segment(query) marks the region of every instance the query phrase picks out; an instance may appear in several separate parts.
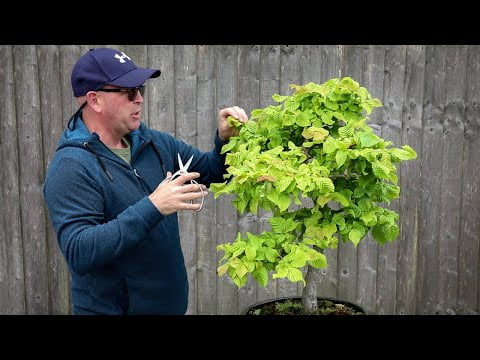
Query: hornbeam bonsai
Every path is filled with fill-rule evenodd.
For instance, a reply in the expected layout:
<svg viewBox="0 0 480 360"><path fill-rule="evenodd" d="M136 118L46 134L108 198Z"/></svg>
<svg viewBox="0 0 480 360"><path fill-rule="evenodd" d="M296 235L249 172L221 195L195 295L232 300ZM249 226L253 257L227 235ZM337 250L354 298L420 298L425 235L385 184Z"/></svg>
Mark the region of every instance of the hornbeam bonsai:
<svg viewBox="0 0 480 360"><path fill-rule="evenodd" d="M234 194L233 204L241 215L247 212L256 214L260 208L269 211L271 230L259 234L239 233L231 242L218 245L216 250L225 252L217 270L219 275L227 274L239 288L246 284L249 274L262 286L266 286L270 278L285 278L292 282L303 282L302 304L304 313L314 313L317 308L316 285L320 269L329 266L323 250L337 247L338 241L350 242L356 247L371 229L372 236L380 245L393 241L399 236L398 213L387 208L390 200L398 198L400 193L395 163L416 158L416 152L408 145L397 148L374 133L367 123L372 110L383 105L378 99L372 98L368 91L350 77L332 79L322 84L290 85L295 91L289 96L272 95L273 100L279 104L252 111L250 121L242 124L230 116L228 120L239 132L221 150L226 154L227 174L223 183L211 184L216 199L223 194Z"/></svg>

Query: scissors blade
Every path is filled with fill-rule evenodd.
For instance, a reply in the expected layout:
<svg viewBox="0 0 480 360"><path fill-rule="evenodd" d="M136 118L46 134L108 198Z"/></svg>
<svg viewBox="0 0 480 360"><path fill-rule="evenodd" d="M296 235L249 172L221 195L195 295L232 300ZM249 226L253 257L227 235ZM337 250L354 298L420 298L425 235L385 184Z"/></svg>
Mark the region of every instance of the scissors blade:
<svg viewBox="0 0 480 360"><path fill-rule="evenodd" d="M177 153L177 156L179 165L179 169L182 170L184 169L184 166L179 153Z"/></svg>
<svg viewBox="0 0 480 360"><path fill-rule="evenodd" d="M191 163L194 156L195 155L192 155L187 162L183 168L187 173L187 171Z"/></svg>

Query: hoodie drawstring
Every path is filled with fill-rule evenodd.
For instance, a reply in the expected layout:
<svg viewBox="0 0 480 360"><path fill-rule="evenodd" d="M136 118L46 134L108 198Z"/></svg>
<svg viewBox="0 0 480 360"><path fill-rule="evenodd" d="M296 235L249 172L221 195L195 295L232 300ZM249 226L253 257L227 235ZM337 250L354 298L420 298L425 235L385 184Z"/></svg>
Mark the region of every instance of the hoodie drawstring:
<svg viewBox="0 0 480 360"><path fill-rule="evenodd" d="M101 166L103 170L110 180L113 181L113 178L106 168L104 161L101 158L96 151L92 148L88 142L84 142L83 145L84 147L89 149L92 153L93 152ZM160 152L154 142L152 140L151 144L153 148L159 159L164 177L168 176L167 175L167 174L163 160L161 156Z"/></svg>
<svg viewBox="0 0 480 360"><path fill-rule="evenodd" d="M86 148L90 149L95 155L101 166L103 170L111 181L113 181L113 178L106 168L106 167L102 159L101 158L94 149L90 146L88 142L84 142L83 145Z"/></svg>

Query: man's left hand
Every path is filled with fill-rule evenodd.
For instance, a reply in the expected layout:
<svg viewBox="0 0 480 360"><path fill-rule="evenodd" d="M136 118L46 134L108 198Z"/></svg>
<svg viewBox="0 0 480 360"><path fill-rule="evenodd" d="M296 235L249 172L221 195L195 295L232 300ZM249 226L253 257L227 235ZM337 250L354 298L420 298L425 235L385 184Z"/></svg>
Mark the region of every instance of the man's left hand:
<svg viewBox="0 0 480 360"><path fill-rule="evenodd" d="M218 131L219 137L222 141L227 142L230 138L232 136L238 135L238 130L230 126L226 120L228 116L232 116L241 122L248 122L248 117L245 111L241 108L237 106L232 107L226 108L220 110L218 116Z"/></svg>

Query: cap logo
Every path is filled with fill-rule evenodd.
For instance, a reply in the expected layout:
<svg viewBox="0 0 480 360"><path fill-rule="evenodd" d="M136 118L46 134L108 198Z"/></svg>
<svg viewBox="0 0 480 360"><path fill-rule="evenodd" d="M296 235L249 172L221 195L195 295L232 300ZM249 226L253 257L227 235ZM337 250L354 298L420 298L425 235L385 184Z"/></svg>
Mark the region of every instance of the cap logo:
<svg viewBox="0 0 480 360"><path fill-rule="evenodd" d="M120 56L119 54L115 54L115 56L114 57L118 59L120 63L124 63L126 62L125 59L126 58L131 61L131 58L128 56L123 52L121 52L122 55Z"/></svg>

